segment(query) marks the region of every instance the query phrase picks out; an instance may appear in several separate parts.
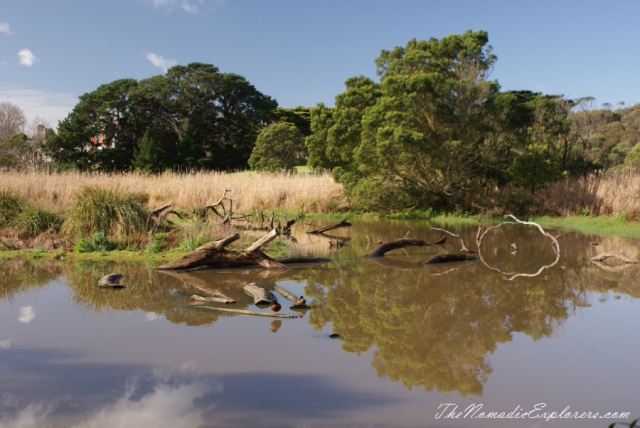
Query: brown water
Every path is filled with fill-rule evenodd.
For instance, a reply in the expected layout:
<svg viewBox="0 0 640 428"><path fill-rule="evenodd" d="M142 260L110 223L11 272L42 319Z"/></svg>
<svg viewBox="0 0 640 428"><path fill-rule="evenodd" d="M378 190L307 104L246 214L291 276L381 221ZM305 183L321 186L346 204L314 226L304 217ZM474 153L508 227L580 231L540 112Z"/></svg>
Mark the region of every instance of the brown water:
<svg viewBox="0 0 640 428"><path fill-rule="evenodd" d="M543 269L538 276L504 279L518 273L532 274L557 260L549 240L528 226L505 226L487 233L482 243L482 260L421 267L419 262L441 253L458 251L461 243L450 235L445 246L417 247L391 252L383 259L361 259L375 244L367 247L367 239L389 241L407 236L433 241L442 236L423 222L358 221L353 227L332 231L348 245L338 250L329 249L329 238L306 235L304 225L294 233L300 253L332 257L333 263L295 267L285 272L245 269L169 275L135 264L9 261L0 263L0 427L602 427L640 417L640 272L636 266L604 270L586 259L603 251L619 251L638 260L640 247L633 241L566 233L558 238L562 252L556 265ZM281 287L296 295L303 295L315 307L294 320L230 315L189 306L189 295L216 291L239 300L236 308L260 311L240 287L248 282ZM566 409L565 413L630 412L627 417L593 419L543 419L531 417ZM113 271L125 274L126 289L115 291L96 288L98 278ZM476 227L442 226L461 235L475 250ZM480 412L501 412L522 418L480 419ZM472 405L483 407L478 412L464 413ZM285 302L281 313L295 314Z"/></svg>

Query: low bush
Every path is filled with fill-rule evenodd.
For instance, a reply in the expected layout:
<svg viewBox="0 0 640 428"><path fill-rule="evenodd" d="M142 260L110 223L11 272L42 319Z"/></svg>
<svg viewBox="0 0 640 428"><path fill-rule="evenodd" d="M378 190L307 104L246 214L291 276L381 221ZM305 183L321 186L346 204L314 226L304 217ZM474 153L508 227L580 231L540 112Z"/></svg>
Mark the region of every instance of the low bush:
<svg viewBox="0 0 640 428"><path fill-rule="evenodd" d="M11 190L8 189L0 191L0 228L5 226L22 211L23 208L26 204L24 200L20 197L15 195Z"/></svg>
<svg viewBox="0 0 640 428"><path fill-rule="evenodd" d="M38 235L48 230L57 231L63 222L62 216L48 211L43 208L37 206L26 204L18 214L10 220L9 225L11 228L21 235L25 235L33 239Z"/></svg>
<svg viewBox="0 0 640 428"><path fill-rule="evenodd" d="M79 233L84 236L88 236L98 232L103 232L108 236L123 238L129 235L144 231L148 214L144 206L147 200L147 196L139 193L125 192L94 186L86 186L76 197L74 203L70 209L64 226L65 230Z"/></svg>
<svg viewBox="0 0 640 428"><path fill-rule="evenodd" d="M103 232L97 232L89 237L85 238L78 238L75 242L74 247L74 251L79 253L100 252L104 252L114 250L117 246L109 240Z"/></svg>

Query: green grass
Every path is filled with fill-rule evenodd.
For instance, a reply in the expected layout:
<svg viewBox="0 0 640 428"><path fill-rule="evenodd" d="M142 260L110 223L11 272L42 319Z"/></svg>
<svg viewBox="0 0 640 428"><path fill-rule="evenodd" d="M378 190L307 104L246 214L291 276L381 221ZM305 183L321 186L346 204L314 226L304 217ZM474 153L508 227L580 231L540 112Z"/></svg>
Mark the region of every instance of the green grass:
<svg viewBox="0 0 640 428"><path fill-rule="evenodd" d="M77 196L75 202L68 212L68 216L63 228L69 232L79 233L83 236L89 236L102 231L108 236L123 238L129 235L144 231L147 219L147 212L143 205L146 201L147 196L129 192L121 192L111 189L107 189L95 186L86 186Z"/></svg>
<svg viewBox="0 0 640 428"><path fill-rule="evenodd" d="M16 195L9 189L0 191L0 227L5 226L18 215L19 215L26 203L23 199Z"/></svg>
<svg viewBox="0 0 640 428"><path fill-rule="evenodd" d="M561 229L572 230L587 234L606 236L615 236L640 239L640 223L628 222L622 219L611 217L595 217L583 216L561 217L550 217L544 216L542 217L535 217L519 218L522 220L532 221L538 223L545 229Z"/></svg>

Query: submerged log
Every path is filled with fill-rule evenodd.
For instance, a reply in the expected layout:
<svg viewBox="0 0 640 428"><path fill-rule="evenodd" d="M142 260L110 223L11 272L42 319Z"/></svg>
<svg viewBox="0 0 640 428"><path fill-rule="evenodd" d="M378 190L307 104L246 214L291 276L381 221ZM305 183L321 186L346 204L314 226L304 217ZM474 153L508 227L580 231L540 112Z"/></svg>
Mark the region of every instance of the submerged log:
<svg viewBox="0 0 640 428"><path fill-rule="evenodd" d="M448 234L459 239L461 243L461 249L460 251L464 252L475 253L475 251L471 250L465 242L460 236L459 234L455 234L445 229L438 228L432 227L432 230L435 230L443 232Z"/></svg>
<svg viewBox="0 0 640 428"><path fill-rule="evenodd" d="M269 257L262 252L261 248L276 238L278 234L277 230L273 229L266 235L257 241L248 248L242 251L234 251L226 250L225 247L240 238L240 234L235 234L219 240L211 242L197 248L181 258L175 261L167 263L157 268L160 270L176 270L191 269L202 266L243 266L249 264L254 264L265 268L274 269L287 269L283 264Z"/></svg>
<svg viewBox="0 0 640 428"><path fill-rule="evenodd" d="M629 263L620 264L616 266L613 266L600 261L590 260L590 262L598 267L603 270L608 271L606 272L618 273L623 272L633 267L633 264Z"/></svg>
<svg viewBox="0 0 640 428"><path fill-rule="evenodd" d="M431 258L421 263L423 265L427 265L443 263L454 262L466 261L477 260L477 258L475 257L462 254L445 254L443 255L438 255Z"/></svg>
<svg viewBox="0 0 640 428"><path fill-rule="evenodd" d="M112 273L104 276L100 279L98 283L100 288L124 288L124 285L120 284L124 276L121 274L116 273Z"/></svg>
<svg viewBox="0 0 640 428"><path fill-rule="evenodd" d="M293 302L295 304L289 308L292 309L310 309L310 306L306 305L306 301L303 296L297 297L291 293L284 289L278 286L274 286L274 290L285 298Z"/></svg>
<svg viewBox="0 0 640 428"><path fill-rule="evenodd" d="M406 238L397 240L384 243L380 243L373 251L363 256L363 258L368 258L381 257L385 255L385 253L393 250L411 246L430 246L430 244L421 239L411 238Z"/></svg>
<svg viewBox="0 0 640 428"><path fill-rule="evenodd" d="M253 297L255 305L270 305L278 302L275 296L268 290L254 283L251 283L244 286L244 291Z"/></svg>
<svg viewBox="0 0 640 428"><path fill-rule="evenodd" d="M295 315L282 314L263 312L252 311L236 309L221 308L217 307L203 306L199 306L196 308L201 309L212 310L222 312L244 315L249 315L279 318L295 319L299 317Z"/></svg>
<svg viewBox="0 0 640 428"><path fill-rule="evenodd" d="M601 262L609 258L614 258L619 260L624 263L629 264L636 264L637 262L629 258L623 254L618 252L606 252L590 258L588 259L591 261L596 261Z"/></svg>
<svg viewBox="0 0 640 428"><path fill-rule="evenodd" d="M320 234L327 231L339 228L346 227L350 227L351 225L348 221L347 223L348 217L347 217L337 224L318 229L312 231L306 232L309 234Z"/></svg>
<svg viewBox="0 0 640 428"><path fill-rule="evenodd" d="M196 302L207 302L222 303L227 304L238 303L234 300L228 299L229 298L213 297L204 297L196 295L191 295L190 299Z"/></svg>

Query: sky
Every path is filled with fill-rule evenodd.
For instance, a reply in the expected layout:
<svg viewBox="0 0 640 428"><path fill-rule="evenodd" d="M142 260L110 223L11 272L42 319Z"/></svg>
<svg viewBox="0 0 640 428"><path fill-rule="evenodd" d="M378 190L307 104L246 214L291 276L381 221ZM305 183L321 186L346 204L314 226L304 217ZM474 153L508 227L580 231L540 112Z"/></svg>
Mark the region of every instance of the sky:
<svg viewBox="0 0 640 428"><path fill-rule="evenodd" d="M0 102L10 102L19 106L31 121L37 116L54 126L71 111L81 95L112 81L123 78L144 79L165 72L171 65L198 62L213 64L222 71L242 75L261 92L272 97L283 107L314 106L320 101L332 107L336 95L344 90L344 81L351 76L362 75L377 79L374 62L381 50L402 46L414 38L427 40L470 30L485 30L498 60L490 78L498 80L503 90L529 90L551 94L562 94L568 98L595 97L597 107L604 103L633 105L640 102L640 26L640 1L540 0L468 0L151 0L1 0L0 5Z"/></svg>

